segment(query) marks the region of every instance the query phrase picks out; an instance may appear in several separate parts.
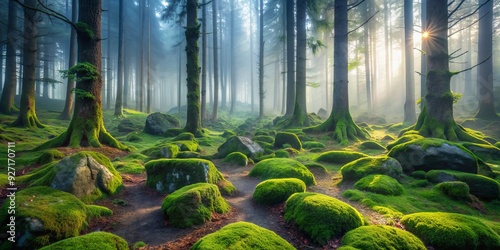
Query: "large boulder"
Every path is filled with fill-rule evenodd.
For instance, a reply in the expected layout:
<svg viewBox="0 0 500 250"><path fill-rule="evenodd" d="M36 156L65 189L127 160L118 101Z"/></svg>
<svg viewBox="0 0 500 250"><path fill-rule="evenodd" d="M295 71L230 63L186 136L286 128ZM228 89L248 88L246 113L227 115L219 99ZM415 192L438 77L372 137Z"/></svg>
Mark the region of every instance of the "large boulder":
<svg viewBox="0 0 500 250"><path fill-rule="evenodd" d="M282 148L286 145L291 145L289 146L297 150L301 150L302 149L302 145L301 141L296 134L287 132L278 132L275 137L274 146L276 148Z"/></svg>
<svg viewBox="0 0 500 250"><path fill-rule="evenodd" d="M180 127L180 123L178 119L175 117L171 115L165 114L159 113L161 112L157 112L152 114L151 114L147 117L144 129L144 132L149 134L156 135L163 135L168 129Z"/></svg>
<svg viewBox="0 0 500 250"><path fill-rule="evenodd" d="M371 225L369 226L362 226L350 231L344 235L341 242L342 246L339 250L345 249L346 250L352 249L375 250L381 249L404 250L425 250L427 249L421 240L411 233L395 227L382 225Z"/></svg>
<svg viewBox="0 0 500 250"><path fill-rule="evenodd" d="M398 161L390 157L384 156L380 156L378 157L364 157L346 164L340 170L344 180L353 180L355 181L369 175L378 174L387 175L392 177L398 179L402 173L402 168Z"/></svg>
<svg viewBox="0 0 500 250"><path fill-rule="evenodd" d="M150 161L145 165L147 175L146 186L153 188L161 192L170 193L185 186L202 182L216 184L223 194L231 194L236 190L230 182L225 179L212 162L204 159L192 159L162 159Z"/></svg>
<svg viewBox="0 0 500 250"><path fill-rule="evenodd" d="M417 170L427 171L436 169L453 170L472 173L478 173L478 163L477 159L470 151L459 145L445 140L425 138L409 141L409 142L398 145L391 149L388 155L399 161L405 173L410 173Z"/></svg>
<svg viewBox="0 0 500 250"><path fill-rule="evenodd" d="M500 184L495 180L485 176L474 174L448 170L432 170L427 172L425 176L427 180L434 183L438 183L454 181L458 181L465 182L469 187L471 194L481 199L487 200L500 199Z"/></svg>
<svg viewBox="0 0 500 250"><path fill-rule="evenodd" d="M249 157L257 157L264 154L264 149L257 143L246 137L240 136L232 136L224 143L218 148L217 157L222 158L233 152L240 152L244 154Z"/></svg>
<svg viewBox="0 0 500 250"><path fill-rule="evenodd" d="M55 243L42 248L39 250L62 250L60 249L69 250L94 249L124 250L128 250L129 249L127 241L120 237L116 235L110 233L98 231L81 236L74 237L59 241Z"/></svg>
<svg viewBox="0 0 500 250"><path fill-rule="evenodd" d="M191 250L205 250L222 249L231 250L250 249L273 250L279 249L282 250L291 250L295 249L293 246L278 235L272 231L248 222L237 222L228 225L213 233L207 235L200 239L192 246Z"/></svg>
<svg viewBox="0 0 500 250"><path fill-rule="evenodd" d="M249 173L249 176L256 177L266 180L266 179L289 178L296 178L301 180L308 186L317 184L316 183L314 176L303 164L293 159L283 158L272 158L263 160L256 164L253 168Z"/></svg>

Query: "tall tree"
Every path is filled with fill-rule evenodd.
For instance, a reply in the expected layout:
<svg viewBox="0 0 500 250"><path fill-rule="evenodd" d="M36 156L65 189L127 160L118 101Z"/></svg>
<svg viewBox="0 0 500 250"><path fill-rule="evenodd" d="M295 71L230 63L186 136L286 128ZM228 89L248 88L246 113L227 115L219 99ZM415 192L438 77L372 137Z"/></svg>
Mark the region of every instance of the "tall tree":
<svg viewBox="0 0 500 250"><path fill-rule="evenodd" d="M478 118L490 120L499 120L500 118L495 111L493 83L493 38L493 0L479 0L480 9L479 10L479 15L478 48L478 61L483 63L478 65L477 74L477 93L479 101L479 110L475 117Z"/></svg>
<svg viewBox="0 0 500 250"><path fill-rule="evenodd" d="M218 50L218 43L217 8L217 1L219 0L212 0L212 18L213 40L213 57L214 63L213 61L214 69L213 75L214 79L214 95L212 119L214 121L216 121L218 117L218 113L219 91L219 73Z"/></svg>
<svg viewBox="0 0 500 250"><path fill-rule="evenodd" d="M36 68L37 42L38 30L39 14L36 10L37 0L25 0L24 5L28 7L24 9L24 29L23 34L24 38L23 55L23 75L22 90L20 104L20 110L17 119L13 122L12 126L33 128L35 127L42 128L44 127L38 119L36 115L35 104L35 90Z"/></svg>
<svg viewBox="0 0 500 250"><path fill-rule="evenodd" d="M123 0L119 0L119 20L118 43L118 65L117 75L118 73L117 80L117 89L114 115L119 117L123 117L123 88L124 84L123 80L124 76L124 10L124 5Z"/></svg>
<svg viewBox="0 0 500 250"><path fill-rule="evenodd" d="M201 71L202 69L201 90L201 115L202 119L206 119L207 92L207 22L207 16L206 11L207 5L206 0L203 0L202 5L202 54L201 56L202 60L202 64Z"/></svg>
<svg viewBox="0 0 500 250"><path fill-rule="evenodd" d="M287 96L286 105L286 110L285 115L292 115L294 111L295 101L295 93L296 89L295 82L295 15L294 9L295 5L293 0L291 1L285 1L286 9L286 31L287 63L287 89L286 98Z"/></svg>
<svg viewBox="0 0 500 250"><path fill-rule="evenodd" d="M414 72L414 61L413 50L414 46L413 39L413 0L404 0L404 25L405 47L405 60L406 92L405 90L406 100L404 106L404 122L412 124L416 122L416 108L415 95Z"/></svg>
<svg viewBox="0 0 500 250"><path fill-rule="evenodd" d="M73 112L73 100L74 96L73 94L73 90L75 86L75 82L74 78L70 77L67 80L66 96L64 108L62 112L59 117L59 119L64 120L70 120ZM76 65L77 43L76 29L71 29L70 40L68 68L70 68ZM72 0L71 5L72 3L72 15L71 19L74 24L77 20L77 0Z"/></svg>
<svg viewBox="0 0 500 250"><path fill-rule="evenodd" d="M306 56L307 46L306 39L307 41L306 26L307 0L296 0L296 42L296 92L295 90L296 95L293 115L296 120L296 124L302 126L306 126L310 125L309 120L307 115L306 100Z"/></svg>
<svg viewBox="0 0 500 250"><path fill-rule="evenodd" d="M334 28L335 32L334 41L334 78L333 101L332 111L328 119L321 125L305 129L304 132L316 132L333 131L334 139L342 144L347 144L349 140L357 140L357 138L367 139L368 135L365 131L356 125L352 118L349 110L348 87L348 11L347 0L336 0L334 6Z"/></svg>
<svg viewBox="0 0 500 250"><path fill-rule="evenodd" d="M369 111L372 109L372 93L371 72L370 62L369 37L369 25L364 25L364 29L363 27L364 32L363 39L365 67L365 79L367 107ZM368 20L370 18L369 13L370 15L370 0L366 0L368 1L364 1L364 4L362 12L364 20Z"/></svg>
<svg viewBox="0 0 500 250"><path fill-rule="evenodd" d="M230 72L231 70L230 90L231 96L230 94L231 99L230 110L231 115L234 111L235 106L236 102L237 93L236 80L236 63L235 40L235 35L236 37L235 30L236 32L235 25L236 27L235 18L235 13L236 11L234 5L235 0L230 0L231 11L230 14L230 53L231 59Z"/></svg>
<svg viewBox="0 0 500 250"><path fill-rule="evenodd" d="M16 6L15 0L9 0L9 6L7 34L6 56L5 77L5 82L3 88L2 95L0 101L0 113L7 114L11 114L18 111L14 104L14 98L16 90L16 51L17 43L16 45L17 37L17 12L18 6Z"/></svg>
<svg viewBox="0 0 500 250"><path fill-rule="evenodd" d="M264 5L263 0L260 0L259 3L260 18L259 25L259 117L260 119L264 117L264 66L265 68L264 61Z"/></svg>
<svg viewBox="0 0 500 250"><path fill-rule="evenodd" d="M426 11L427 5L427 0L421 0L421 22L422 36L421 38L422 48L423 53L421 53L421 63L420 67L421 77L420 85L421 89L421 97L420 95L421 101L420 108L423 108L424 102L425 104L426 86L426 78L425 74L427 71L427 60L426 56L427 46L427 40L428 42L427 35L429 33L425 33L425 30L424 30L427 26L426 21L427 23L427 9Z"/></svg>
<svg viewBox="0 0 500 250"><path fill-rule="evenodd" d="M152 110L152 98L153 100L152 93L151 72L151 15L151 4L149 0L147 0L147 29L148 35L147 54L147 81L146 92L147 96L146 103L146 112L151 114Z"/></svg>

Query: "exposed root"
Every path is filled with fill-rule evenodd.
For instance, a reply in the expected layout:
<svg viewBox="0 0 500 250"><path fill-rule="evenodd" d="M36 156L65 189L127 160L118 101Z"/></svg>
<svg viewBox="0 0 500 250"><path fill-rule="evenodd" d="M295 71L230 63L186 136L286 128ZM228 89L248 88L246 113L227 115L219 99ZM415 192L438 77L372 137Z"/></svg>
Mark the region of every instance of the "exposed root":
<svg viewBox="0 0 500 250"><path fill-rule="evenodd" d="M34 128L43 128L45 127L39 120L34 112L29 112L26 114L20 114L16 120L10 125L14 127Z"/></svg>
<svg viewBox="0 0 500 250"><path fill-rule="evenodd" d="M325 122L320 125L303 129L304 132L316 133L323 132L333 131L333 136L335 140L343 145L347 145L351 141L359 141L359 139L368 139L370 136L368 132L356 125L352 118L348 112L338 112L331 115Z"/></svg>

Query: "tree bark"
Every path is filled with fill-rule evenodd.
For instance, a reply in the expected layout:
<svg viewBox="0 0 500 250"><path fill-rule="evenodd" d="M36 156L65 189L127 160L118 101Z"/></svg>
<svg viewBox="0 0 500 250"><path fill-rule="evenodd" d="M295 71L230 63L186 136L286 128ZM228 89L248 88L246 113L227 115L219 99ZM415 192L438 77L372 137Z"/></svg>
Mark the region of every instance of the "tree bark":
<svg viewBox="0 0 500 250"><path fill-rule="evenodd" d="M214 87L213 92L214 99L213 103L212 120L215 121L218 119L218 113L219 91L219 77L218 46L218 37L217 14L217 1L219 0L212 0L212 18L213 40L213 63L214 69L213 73L214 79Z"/></svg>
<svg viewBox="0 0 500 250"><path fill-rule="evenodd" d="M206 0L203 0L202 3L202 53L201 58L202 56L202 64L201 69L202 71L201 76L202 74L201 89L201 115L202 119L206 119L207 92L207 18L206 9L207 7Z"/></svg>
<svg viewBox="0 0 500 250"><path fill-rule="evenodd" d="M265 68L264 61L264 37L263 33L264 29L264 7L263 0L260 0L259 3L260 18L259 25L259 119L262 119L264 116L264 66Z"/></svg>
<svg viewBox="0 0 500 250"><path fill-rule="evenodd" d="M414 46L413 39L413 0L404 0L404 22L405 44L405 63L406 89L405 93L406 99L404 106L404 122L407 123L412 124L416 122L416 106L415 95L414 72L414 61L413 50Z"/></svg>
<svg viewBox="0 0 500 250"><path fill-rule="evenodd" d="M230 21L230 37L231 35L230 40L231 67L231 74L230 93L231 101L229 114L233 114L235 107L237 94L236 91L236 66L235 39L235 12L234 1L236 0L230 0L231 9L230 16L231 20Z"/></svg>
<svg viewBox="0 0 500 250"><path fill-rule="evenodd" d="M286 106L286 110L285 115L293 115L294 111L296 93L295 76L295 29L294 0L290 1L286 1L286 26L287 34L286 38L287 54L287 90L286 97L287 95Z"/></svg>
<svg viewBox="0 0 500 250"><path fill-rule="evenodd" d="M64 120L70 120L73 112L73 100L74 96L73 94L73 90L75 86L75 81L73 77L68 77L67 82L66 94L65 105L62 113L60 114L59 119ZM72 27L70 37L69 58L68 65L68 69L76 65L77 43L76 30ZM77 19L77 4L78 6L77 0L72 0L72 22L76 23Z"/></svg>
<svg viewBox="0 0 500 250"><path fill-rule="evenodd" d="M423 53L421 53L421 79L420 83L421 91L421 96L420 94L421 99L420 108L423 109L425 103L426 87L426 83L427 61L427 47L428 39L423 36L422 37L422 48ZM424 33L427 26L427 0L421 0L421 21L422 33Z"/></svg>
<svg viewBox="0 0 500 250"><path fill-rule="evenodd" d="M369 27L366 23L364 27L363 44L364 48L365 70L365 80L367 103L367 109L370 110L372 109L372 97L371 78L370 74L371 74L370 62L369 39ZM362 9L363 16L363 20L367 20L369 17L369 5L368 1L365 1L365 5L363 11Z"/></svg>
<svg viewBox="0 0 500 250"><path fill-rule="evenodd" d="M301 126L306 126L310 125L309 120L307 115L306 100L306 52L307 46L306 41L307 37L306 32L306 18L307 0L297 0L296 3L296 31L297 38L296 57L296 94L294 110L293 115L295 118L297 124Z"/></svg>
<svg viewBox="0 0 500 250"><path fill-rule="evenodd" d="M119 18L118 51L118 65L117 74L118 74L117 79L117 89L114 115L119 117L123 117L123 103L124 69L124 4L123 0L119 0Z"/></svg>
<svg viewBox="0 0 500 250"><path fill-rule="evenodd" d="M2 95L0 101L0 113L9 115L15 112L19 111L14 104L14 99L16 91L16 86L17 82L16 75L16 42L18 39L16 34L17 26L17 8L16 4L14 0L9 0L9 6L7 34L6 51L6 57L5 82L3 88Z"/></svg>

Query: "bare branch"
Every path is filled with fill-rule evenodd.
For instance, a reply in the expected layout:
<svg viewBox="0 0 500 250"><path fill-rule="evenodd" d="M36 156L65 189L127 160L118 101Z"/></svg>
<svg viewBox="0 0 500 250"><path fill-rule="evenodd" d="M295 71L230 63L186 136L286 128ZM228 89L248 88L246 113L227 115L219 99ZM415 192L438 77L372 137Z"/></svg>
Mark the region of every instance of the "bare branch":
<svg viewBox="0 0 500 250"><path fill-rule="evenodd" d="M465 1L466 0L462 0L457 6L457 7L448 14L448 18L450 18L461 6Z"/></svg>
<svg viewBox="0 0 500 250"><path fill-rule="evenodd" d="M468 28L469 28L475 24L480 20L485 17L488 13L487 13L476 20L469 25L454 32L447 36L450 37L459 32Z"/></svg>
<svg viewBox="0 0 500 250"><path fill-rule="evenodd" d="M487 1L479 6L471 13L463 16L456 21L452 24L449 26L449 30L450 29L456 25L461 21L475 14L476 12L490 1L493 1L491 0L487 0Z"/></svg>
<svg viewBox="0 0 500 250"><path fill-rule="evenodd" d="M351 33L355 32L357 30L369 22L374 16L380 12L381 11L378 11L376 12L364 22L359 26L352 30L348 32L348 36Z"/></svg>
<svg viewBox="0 0 500 250"><path fill-rule="evenodd" d="M33 10L44 14L50 17L53 17L71 25L76 31L77 29L76 24L74 23L69 19L65 16L51 9L45 5L39 0L36 0L38 4L43 7L43 9L34 7L33 6L29 6L25 4L19 0L13 0L21 6L26 9Z"/></svg>
<svg viewBox="0 0 500 250"><path fill-rule="evenodd" d="M355 8L364 2L366 0L360 0L362 1L357 1L349 6L348 8L348 12L349 11L354 8Z"/></svg>
<svg viewBox="0 0 500 250"><path fill-rule="evenodd" d="M486 59L479 63L469 68L467 68L463 70L455 72L451 72L452 76L471 70L480 65L484 63L490 59L491 59L492 55L491 55L486 58Z"/></svg>

